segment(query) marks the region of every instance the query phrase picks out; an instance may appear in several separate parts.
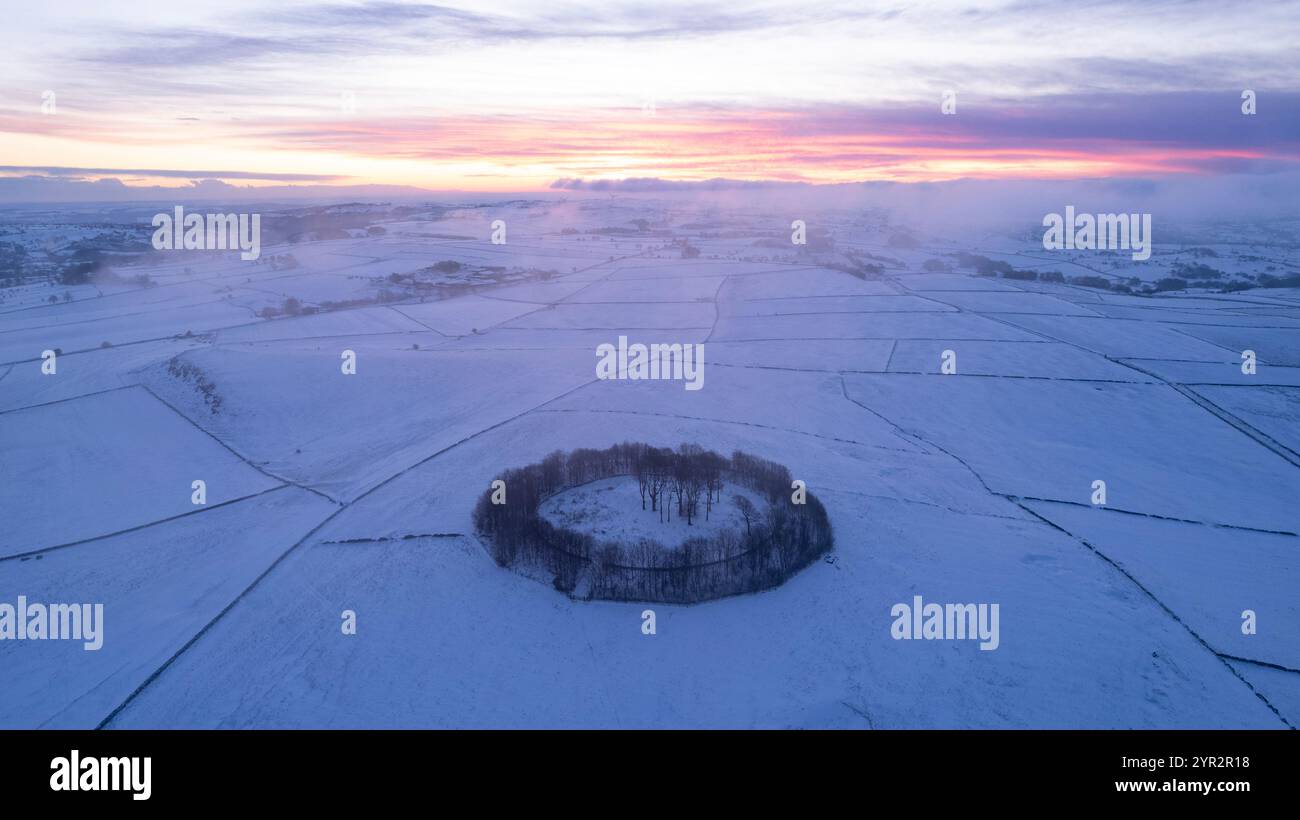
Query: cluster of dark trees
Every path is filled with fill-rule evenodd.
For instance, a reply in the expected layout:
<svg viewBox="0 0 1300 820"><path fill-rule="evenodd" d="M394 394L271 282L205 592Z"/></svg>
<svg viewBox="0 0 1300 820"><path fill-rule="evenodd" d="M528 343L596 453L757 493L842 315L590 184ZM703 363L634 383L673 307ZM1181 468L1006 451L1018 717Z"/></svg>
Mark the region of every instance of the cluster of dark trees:
<svg viewBox="0 0 1300 820"><path fill-rule="evenodd" d="M269 257L269 263L273 270L286 270L295 269L300 266L298 260L290 253L274 254Z"/></svg>
<svg viewBox="0 0 1300 820"><path fill-rule="evenodd" d="M1225 292L1249 289L1252 284L1226 280L1228 274L1202 263L1191 264L1181 263L1174 266L1173 276L1165 277L1151 284L1145 284L1134 277L1123 283L1099 275L1065 276L1058 271L1015 270L1007 262L995 261L976 254L959 252L953 255L959 267L974 268L977 275L1019 280L1061 283L1120 293L1140 295L1187 290L1193 281L1206 288L1219 287ZM1257 287L1300 287L1300 275L1282 279L1262 273L1257 279ZM940 260L928 260L923 267L926 271L937 271L944 268ZM1217 256L1213 249L1193 249L1195 255Z"/></svg>
<svg viewBox="0 0 1300 820"><path fill-rule="evenodd" d="M305 308L296 297L286 297L280 307L267 306L258 311L258 316L268 319L283 315L288 316L296 316L318 312L310 307Z"/></svg>
<svg viewBox="0 0 1300 820"><path fill-rule="evenodd" d="M65 285L78 285L88 283L92 275L97 268L92 262L82 262L70 265L61 269L58 276L59 282Z"/></svg>
<svg viewBox="0 0 1300 820"><path fill-rule="evenodd" d="M1171 272L1176 277L1189 280L1208 279L1223 279L1228 275L1223 271L1202 263L1191 264L1185 263L1176 263Z"/></svg>
<svg viewBox="0 0 1300 820"><path fill-rule="evenodd" d="M877 278L886 270L882 265L869 263L858 260L851 260L846 262L832 261L823 263L824 267L846 273L860 279Z"/></svg>
<svg viewBox="0 0 1300 820"><path fill-rule="evenodd" d="M973 268L979 276L995 277L1014 270L1009 263L999 260L993 260L982 255L961 251L950 255L955 257L958 268Z"/></svg>
<svg viewBox="0 0 1300 820"><path fill-rule="evenodd" d="M60 282L65 285L75 285L86 284L102 266L102 254L96 253L79 251L70 262L64 265L60 270L58 276Z"/></svg>
<svg viewBox="0 0 1300 820"><path fill-rule="evenodd" d="M672 521L672 501L675 496L677 518L685 518L690 526L699 514L701 498L703 494L705 521L709 520L714 504L720 501L723 487L722 475L727 463L726 459L710 451L706 451L696 445L683 445L677 450L646 447L637 452L632 471L638 482L642 508L657 511L661 522Z"/></svg>
<svg viewBox="0 0 1300 820"><path fill-rule="evenodd" d="M167 369L169 374L176 378L193 383L203 398L205 403L213 414L219 413L222 405L222 398L216 391L216 385L210 380L202 369L191 363L183 361L178 357L173 357L168 362Z"/></svg>
<svg viewBox="0 0 1300 820"><path fill-rule="evenodd" d="M1292 274L1279 277L1268 274L1261 274L1256 278L1260 287L1269 288L1295 288L1300 287L1300 274Z"/></svg>
<svg viewBox="0 0 1300 820"><path fill-rule="evenodd" d="M25 267L28 261L28 254L26 248L14 242L0 241L0 286L9 286L19 284L24 280L25 272Z"/></svg>
<svg viewBox="0 0 1300 820"><path fill-rule="evenodd" d="M603 450L584 449L552 453L541 462L504 473L506 503L494 503L492 489L481 496L474 512L474 523L500 566L540 568L552 574L556 589L589 598L689 603L775 587L833 547L833 533L823 505L811 494L804 494L804 504L793 503L791 473L783 466L738 451L729 458L692 444L674 450L637 443L622 443ZM688 539L674 550L650 538L631 543L600 541L589 535L553 525L537 513L541 502L573 486L621 475L637 480L644 508L659 512L661 521L670 520L673 512L691 522L703 510L706 519L723 499L726 482L749 489L765 502L756 506L746 494L734 494L730 502L745 521L744 530Z"/></svg>
<svg viewBox="0 0 1300 820"><path fill-rule="evenodd" d="M315 239L349 239L352 229L368 229L375 216L369 209L354 202L337 206L304 208L292 213L265 214L261 220L263 243L267 245L288 242L294 244ZM396 216L400 209L393 209L392 216Z"/></svg>

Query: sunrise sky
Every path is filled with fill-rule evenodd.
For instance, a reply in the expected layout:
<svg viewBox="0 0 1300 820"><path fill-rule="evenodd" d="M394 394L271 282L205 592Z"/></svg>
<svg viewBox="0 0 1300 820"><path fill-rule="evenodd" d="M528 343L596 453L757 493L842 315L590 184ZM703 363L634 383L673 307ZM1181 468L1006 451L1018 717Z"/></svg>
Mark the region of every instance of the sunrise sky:
<svg viewBox="0 0 1300 820"><path fill-rule="evenodd" d="M1300 4L1199 2L681 3L559 3L277 2L240 0L206 3L99 0L94 2L8 3L0 39L0 175L121 180L130 185L185 185L201 177L245 184L399 184L439 190L530 191L587 181L646 177L678 181L715 179L827 182L1024 178L1069 179L1194 174L1267 174L1300 168ZM1258 115L1241 115L1242 89L1258 94ZM940 114L942 94L956 91L957 114ZM45 91L54 91L55 112L41 113Z"/></svg>

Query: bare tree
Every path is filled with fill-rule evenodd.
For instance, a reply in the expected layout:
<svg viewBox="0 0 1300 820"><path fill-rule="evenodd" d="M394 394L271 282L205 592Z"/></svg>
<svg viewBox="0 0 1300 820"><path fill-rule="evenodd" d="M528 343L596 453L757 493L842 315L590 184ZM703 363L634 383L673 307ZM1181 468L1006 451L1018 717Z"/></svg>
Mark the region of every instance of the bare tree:
<svg viewBox="0 0 1300 820"><path fill-rule="evenodd" d="M752 536L752 524L758 517L758 511L748 497L738 494L732 496L732 503L737 509L745 521L747 538Z"/></svg>
<svg viewBox="0 0 1300 820"><path fill-rule="evenodd" d="M646 499L651 477L648 466L644 458L639 458L635 463L633 470L638 483L643 512L646 508Z"/></svg>
<svg viewBox="0 0 1300 820"><path fill-rule="evenodd" d="M687 460L687 465L683 472L683 476L686 498L686 513L689 526L693 523L693 519L697 516L701 494L703 493L706 483L704 475L699 465Z"/></svg>
<svg viewBox="0 0 1300 820"><path fill-rule="evenodd" d="M701 463L706 495L706 521L709 520L714 499L715 492L719 501L721 501L723 459L711 451L704 454Z"/></svg>

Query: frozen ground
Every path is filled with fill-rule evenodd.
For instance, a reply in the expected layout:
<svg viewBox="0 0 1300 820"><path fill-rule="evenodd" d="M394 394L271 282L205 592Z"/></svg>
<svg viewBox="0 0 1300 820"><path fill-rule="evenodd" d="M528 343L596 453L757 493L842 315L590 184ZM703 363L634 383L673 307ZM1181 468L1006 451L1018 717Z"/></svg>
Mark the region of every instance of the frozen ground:
<svg viewBox="0 0 1300 820"><path fill-rule="evenodd" d="M827 214L835 254L782 249L792 215L755 210L729 215L632 198L488 203L360 212L376 222L267 245L259 264L221 253L146 256L102 279L70 288L33 278L0 292L0 600L104 603L104 648L91 653L72 642L0 640L0 726L223 727L1300 727L1300 295L1288 287L1134 295L1073 284L974 275L952 256L961 251L1031 269L1154 282L1195 261L1214 265L1230 280L1296 273L1297 251L1210 224L1162 247L1145 267L1121 257L1055 256L1026 239L923 237L901 245L886 219ZM657 635L641 634L643 604L581 602L495 565L473 534L472 505L498 474L562 450L627 441L745 451L785 464L824 502L836 533L835 552L770 592L685 607L657 605ZM596 347L623 334L632 342L705 343L704 386L595 379ZM1001 643L891 640L891 607L919 595L928 602L1000 604ZM8 223L4 239L45 246L57 232L47 212L36 223ZM613 532L631 524L582 514L576 494L556 497L553 512ZM487 241L496 218L510 224L505 246ZM61 350L54 376L40 370L45 349ZM207 504L191 504L193 480L206 481ZM1106 505L1090 503L1095 480L1107 483ZM1242 611L1255 612L1258 633L1242 634ZM356 375L340 372L344 351L356 353ZM1240 369L1247 348L1259 357L1253 376ZM344 610L356 613L356 635L340 630ZM944 351L956 353L956 374L941 373Z"/></svg>

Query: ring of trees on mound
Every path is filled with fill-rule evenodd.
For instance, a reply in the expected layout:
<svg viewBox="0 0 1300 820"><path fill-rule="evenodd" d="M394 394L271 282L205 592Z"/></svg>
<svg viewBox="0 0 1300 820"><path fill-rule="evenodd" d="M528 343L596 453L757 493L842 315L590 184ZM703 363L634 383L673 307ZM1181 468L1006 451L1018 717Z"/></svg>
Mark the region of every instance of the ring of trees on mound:
<svg viewBox="0 0 1300 820"><path fill-rule="evenodd" d="M552 575L556 589L576 597L607 600L690 603L773 588L833 548L832 528L822 503L808 492L800 505L792 500L792 477L784 466L738 451L728 458L695 445L683 445L676 450L626 442L603 450L587 449L552 453L541 462L505 472L506 504L492 504L492 489L484 493L474 509L474 523L499 566L541 569ZM540 504L558 493L593 481L621 476L637 479L643 510L657 511L662 520L675 514L692 525L702 512L706 520L723 500L724 481L750 489L766 503L757 506L745 495L735 493L729 502L744 520L744 528L689 539L671 550L652 538L630 543L613 542L552 524L538 513Z"/></svg>

